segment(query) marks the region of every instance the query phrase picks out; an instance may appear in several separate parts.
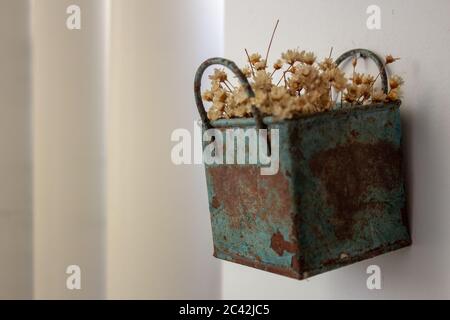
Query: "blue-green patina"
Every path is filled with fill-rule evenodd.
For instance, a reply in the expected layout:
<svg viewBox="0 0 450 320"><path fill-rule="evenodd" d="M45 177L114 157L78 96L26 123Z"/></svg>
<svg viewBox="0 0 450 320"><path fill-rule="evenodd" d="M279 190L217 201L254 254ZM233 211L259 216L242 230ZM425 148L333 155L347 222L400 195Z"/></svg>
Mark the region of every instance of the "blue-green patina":
<svg viewBox="0 0 450 320"><path fill-rule="evenodd" d="M290 120L277 121L269 117L262 119L268 130L279 129L279 146L280 168L278 174L271 176L261 176L259 165L242 165L234 164L206 165L206 172L214 245L214 253L216 257L292 277L301 279L409 245L410 241L406 217L401 145L402 141L399 104L387 104L345 108ZM221 130L228 128L255 128L255 119L228 119L211 122L212 126Z"/></svg>

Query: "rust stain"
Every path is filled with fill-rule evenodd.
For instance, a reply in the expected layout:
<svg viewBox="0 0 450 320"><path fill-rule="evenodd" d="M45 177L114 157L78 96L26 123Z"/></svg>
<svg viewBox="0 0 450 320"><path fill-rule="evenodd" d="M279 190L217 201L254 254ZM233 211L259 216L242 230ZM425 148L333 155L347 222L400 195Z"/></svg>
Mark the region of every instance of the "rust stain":
<svg viewBox="0 0 450 320"><path fill-rule="evenodd" d="M320 179L326 190L326 200L334 209L334 215L330 222L334 225L336 237L340 239L351 239L353 234L354 216L358 211L369 208L378 209L383 208L384 204L375 202L365 203L363 199L370 187L382 188L389 191L398 186L400 179L401 153L391 143L379 142L375 144L368 144L357 142L353 142L317 153L310 161L310 167L314 175Z"/></svg>
<svg viewBox="0 0 450 320"><path fill-rule="evenodd" d="M252 211L258 199L258 192L257 175L259 174L259 170L254 167L242 166L221 166L219 167L211 167L207 169L211 176L215 194L214 199L222 204L225 213L229 215L231 226L235 228L239 227L242 220L243 213L248 213Z"/></svg>
<svg viewBox="0 0 450 320"><path fill-rule="evenodd" d="M355 130L351 130L351 134L353 138L355 138L359 137L360 133L359 132Z"/></svg>
<svg viewBox="0 0 450 320"><path fill-rule="evenodd" d="M259 176L260 186L265 186L260 188L259 187L260 199L259 205L269 209L264 212L271 216L272 220L276 220L285 222L291 221L293 208L292 205L292 196L289 185L289 180L280 170L276 175L270 176ZM262 218L267 219L267 215Z"/></svg>
<svg viewBox="0 0 450 320"><path fill-rule="evenodd" d="M295 253L297 252L297 248L296 244L286 241L283 236L280 232L274 233L271 239L271 248L280 256L284 255L284 251L286 251L291 253Z"/></svg>
<svg viewBox="0 0 450 320"><path fill-rule="evenodd" d="M213 196L212 199L211 203L212 207L216 209L220 207L220 203L216 196Z"/></svg>
<svg viewBox="0 0 450 320"><path fill-rule="evenodd" d="M292 258L291 262L291 266L293 270L300 273L302 262L301 264L301 259L298 255L294 255Z"/></svg>
<svg viewBox="0 0 450 320"><path fill-rule="evenodd" d="M230 252L222 251L224 253L229 257L225 260L243 265L254 268L273 273L292 278L299 279L303 278L296 269L285 268L267 264L260 261L251 260L251 259L234 254Z"/></svg>
<svg viewBox="0 0 450 320"><path fill-rule="evenodd" d="M237 228L243 223L249 223L248 219L243 219L249 215L254 215L259 214L260 219L267 220L269 214L272 221L278 220L289 221L292 210L291 206L291 198L288 179L280 171L278 174L270 176L264 176L260 174L260 168L256 166L232 165L223 165L225 166L211 167L207 169L211 177L215 195L212 200L212 206L217 209L219 204L223 205L224 212L229 216L232 227Z"/></svg>

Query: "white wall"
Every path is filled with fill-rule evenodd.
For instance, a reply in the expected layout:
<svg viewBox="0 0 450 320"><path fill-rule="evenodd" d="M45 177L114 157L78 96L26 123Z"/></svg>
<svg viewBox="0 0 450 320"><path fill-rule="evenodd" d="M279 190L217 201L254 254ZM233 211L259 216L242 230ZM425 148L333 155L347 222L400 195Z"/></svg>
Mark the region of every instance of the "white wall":
<svg viewBox="0 0 450 320"><path fill-rule="evenodd" d="M109 298L166 299L192 298L220 298L220 263L212 257L212 244L204 172L201 166L174 166L170 158L171 144L170 139L172 131L177 128L193 129L193 120L198 118L193 97L193 78L197 66L208 57L222 54L222 1L197 0L189 1L176 0L160 1L134 0L113 0L111 22L111 103L108 112L108 215L107 288Z"/></svg>
<svg viewBox="0 0 450 320"><path fill-rule="evenodd" d="M31 141L30 117L31 111L30 86L31 64L30 43L29 4L27 0L0 0L0 255L0 299L28 298L32 296L32 200L31 189L32 173L31 162Z"/></svg>
<svg viewBox="0 0 450 320"><path fill-rule="evenodd" d="M272 60L286 49L299 47L315 51L322 57L328 55L330 47L334 47L335 57L346 50L358 47L368 48L382 54L391 53L402 58L392 69L406 80L402 110L404 121L405 149L408 170L407 174L413 243L412 247L382 256L334 271L300 282L229 263L223 264L223 298L285 298L289 299L322 298L369 298L450 298L450 254L449 245L450 205L450 152L448 148L450 137L450 97L448 88L450 81L450 66L446 61L450 46L450 21L448 17L450 2L445 0L427 1L384 0L372 1L351 0L341 1L322 0L310 1L286 0L279 1L261 0L240 1L236 0L227 0L225 11L225 56L241 64L245 61L244 46L251 51L265 52L270 34L277 17L280 23L271 54ZM381 267L383 275L383 290L370 292L366 287L366 266L376 264ZM380 5L382 12L382 29L374 31L366 29L366 8L372 4Z"/></svg>
<svg viewBox="0 0 450 320"><path fill-rule="evenodd" d="M106 104L106 45L108 8L106 0L81 0L75 1L82 9L81 30L67 30L66 25L66 8L75 2L66 0L34 0L32 13L33 59L33 157L34 166L33 183L34 207L34 297L40 299L51 299L100 298L105 297L105 234L106 230L105 211L105 149L104 120ZM82 290L71 290L66 289L66 268L70 265L81 266Z"/></svg>

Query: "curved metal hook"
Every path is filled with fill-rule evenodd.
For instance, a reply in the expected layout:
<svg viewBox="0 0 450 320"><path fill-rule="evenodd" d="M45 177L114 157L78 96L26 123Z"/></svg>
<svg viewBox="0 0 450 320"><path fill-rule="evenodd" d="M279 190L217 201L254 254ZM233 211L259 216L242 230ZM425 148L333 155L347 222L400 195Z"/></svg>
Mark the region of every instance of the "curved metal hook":
<svg viewBox="0 0 450 320"><path fill-rule="evenodd" d="M205 110L201 95L201 81L204 71L210 66L218 64L224 66L229 69L235 74L246 91L246 92L250 98L256 97L246 77L233 61L223 58L218 57L208 59L201 64L197 70L195 77L194 84L194 89L196 105L202 121L204 125L208 128L212 127L209 119L208 119L206 110ZM258 108L254 105L252 105L252 111L256 124L256 128L261 129L265 127L263 122L261 113Z"/></svg>
<svg viewBox="0 0 450 320"><path fill-rule="evenodd" d="M359 54L362 58L369 58L373 60L379 69L382 83L382 89L385 94L388 94L389 89L388 86L388 79L385 66L382 59L372 51L366 49L362 49L358 48L360 49L355 49L347 51L337 58L335 62L338 66L345 60L351 57L354 57Z"/></svg>

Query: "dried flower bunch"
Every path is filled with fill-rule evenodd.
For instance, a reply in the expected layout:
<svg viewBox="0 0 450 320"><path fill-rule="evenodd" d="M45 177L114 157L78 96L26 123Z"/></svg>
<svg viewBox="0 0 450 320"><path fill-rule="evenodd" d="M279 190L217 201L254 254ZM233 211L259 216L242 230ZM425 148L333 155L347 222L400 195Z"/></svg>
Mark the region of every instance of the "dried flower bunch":
<svg viewBox="0 0 450 320"><path fill-rule="evenodd" d="M376 80L380 77L382 71L375 77L369 74L355 72L358 60L356 56L352 61L353 73L349 79L345 74L336 64L332 58L332 49L329 56L318 62L315 53L292 49L282 53L281 58L275 61L270 71L267 62L270 49L274 34L278 24L277 21L265 58L257 53L249 54L246 49L248 64L241 71L248 79L255 94L255 98L249 98L243 87L239 85L233 85L224 69L215 69L213 74L209 78L211 82L211 89L203 92L202 99L212 103L208 111L208 119L252 117L251 106L255 105L261 111L264 116L273 116L280 119L288 119L300 115L328 111L336 105L339 95L341 101L354 105L365 105L373 103L389 102L399 100L400 96L400 91L403 81L401 77L395 75L389 78L390 89L387 95L379 88L375 87ZM385 59L385 67L399 59L388 55ZM333 100L333 91L337 97Z"/></svg>

